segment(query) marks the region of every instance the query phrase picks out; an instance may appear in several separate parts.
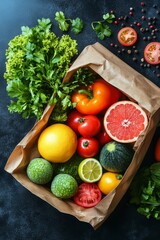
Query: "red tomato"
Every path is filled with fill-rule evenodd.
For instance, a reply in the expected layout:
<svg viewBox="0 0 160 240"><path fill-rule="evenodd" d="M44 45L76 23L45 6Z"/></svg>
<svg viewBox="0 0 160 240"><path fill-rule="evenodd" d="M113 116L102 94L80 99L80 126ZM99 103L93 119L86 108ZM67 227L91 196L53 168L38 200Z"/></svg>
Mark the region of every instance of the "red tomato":
<svg viewBox="0 0 160 240"><path fill-rule="evenodd" d="M98 117L97 117L93 115L89 115L85 116L79 120L79 124L78 129L79 133L84 137L92 137L98 134L101 128L101 123Z"/></svg>
<svg viewBox="0 0 160 240"><path fill-rule="evenodd" d="M88 208L96 206L100 201L102 198L102 194L98 186L94 183L83 183L79 186L77 194L73 197L74 202L78 205L83 207Z"/></svg>
<svg viewBox="0 0 160 240"><path fill-rule="evenodd" d="M89 157L94 157L99 151L99 143L97 139L89 137L85 138L87 137L81 137L78 139L77 148L77 153L82 157L88 158Z"/></svg>
<svg viewBox="0 0 160 240"><path fill-rule="evenodd" d="M71 127L73 131L77 134L79 133L78 131L78 127L80 123L80 119L82 119L84 115L75 110L68 114L68 116L66 124L70 127Z"/></svg>
<svg viewBox="0 0 160 240"><path fill-rule="evenodd" d="M107 133L105 130L101 131L97 136L97 138L100 144L103 145L111 141L112 141L112 139Z"/></svg>
<svg viewBox="0 0 160 240"><path fill-rule="evenodd" d="M145 47L144 52L144 57L146 61L150 64L159 64L160 62L160 42L151 42Z"/></svg>
<svg viewBox="0 0 160 240"><path fill-rule="evenodd" d="M136 31L133 28L129 27L125 27L121 29L118 33L118 40L120 43L121 44L124 46L132 46L137 40L137 35Z"/></svg>

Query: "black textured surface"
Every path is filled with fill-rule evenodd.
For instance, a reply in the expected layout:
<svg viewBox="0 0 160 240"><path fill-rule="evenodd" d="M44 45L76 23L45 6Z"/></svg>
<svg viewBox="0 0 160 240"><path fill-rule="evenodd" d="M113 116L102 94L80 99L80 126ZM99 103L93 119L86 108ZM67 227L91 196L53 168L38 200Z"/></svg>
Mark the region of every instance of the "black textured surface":
<svg viewBox="0 0 160 240"><path fill-rule="evenodd" d="M111 26L113 33L112 37L102 41L97 38L90 25L91 21L102 19L102 15L114 9L117 16L122 16L129 15L130 7L134 7L133 16L128 17L127 25L138 21L145 25L148 21L142 21L140 16L152 17L157 16L157 26L160 27L160 16L156 12L160 7L153 7L154 3L158 5L159 0L153 1L145 1L146 5L143 7L146 11L143 15L142 11L141 1L130 1L120 0L108 1L102 0L98 1L94 0L90 1L89 0L77 1L72 0L68 1L56 0L29 0L25 1L19 0L1 0L0 3L0 114L1 118L0 131L0 239L3 240L62 240L98 240L108 239L115 240L121 239L130 240L156 240L160 238L160 223L152 219L148 220L136 212L136 208L128 204L128 192L113 213L109 218L98 230L94 231L90 225L79 221L75 218L69 215L63 214L31 193L22 186L9 174L4 171L4 167L9 156L16 145L30 129L34 123L34 119L28 120L21 119L21 116L14 114L9 114L7 107L9 100L5 89L6 85L3 75L5 71L5 51L10 40L16 35L21 33L21 26L25 25L31 27L37 24L37 19L44 17L53 19L56 11L62 10L66 15L72 18L79 17L83 19L85 26L83 32L77 36L69 32L70 36L78 40L79 53L87 45L92 44L98 41L138 71L143 74L158 86L160 86L160 80L157 76L159 69L154 66L144 68L140 67L140 60L143 56L143 49L147 42L142 41L143 36L147 36L147 33L140 32L139 27L135 26L139 34L139 39L135 47L140 51L136 56L138 60L136 63L132 59L135 55L132 48L132 54L118 54L118 50L122 48L118 43L116 37L117 33L120 28L120 24ZM154 138L144 160L143 164L147 164L153 153L154 143L157 133ZM58 35L62 34L54 20L53 30ZM109 46L111 42L118 44L118 48ZM158 32L156 41L160 41L160 36Z"/></svg>

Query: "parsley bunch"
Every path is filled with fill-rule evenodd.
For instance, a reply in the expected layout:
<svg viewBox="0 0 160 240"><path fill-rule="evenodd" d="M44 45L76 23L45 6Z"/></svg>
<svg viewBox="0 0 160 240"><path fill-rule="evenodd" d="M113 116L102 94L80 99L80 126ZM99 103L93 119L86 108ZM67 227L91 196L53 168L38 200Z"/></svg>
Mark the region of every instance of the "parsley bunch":
<svg viewBox="0 0 160 240"><path fill-rule="evenodd" d="M108 13L103 15L103 20L99 21L93 21L91 24L92 29L94 30L100 40L104 40L106 36L107 37L110 37L112 33L112 32L110 28L106 23L106 22L110 23L114 23L113 22L115 18L115 15L113 14Z"/></svg>
<svg viewBox="0 0 160 240"><path fill-rule="evenodd" d="M158 220L160 220L160 163L153 163L151 166L143 170L138 174L135 177L130 187L130 194L131 198L130 199L130 203L138 205L137 210L138 212L143 215L148 219L152 217Z"/></svg>
<svg viewBox="0 0 160 240"><path fill-rule="evenodd" d="M56 12L55 16L55 20L58 21L59 25L59 28L63 31L68 31L69 27L70 27L69 23L71 23L71 31L76 34L80 33L82 30L84 26L83 21L79 18L78 17L75 19L66 18L63 12L61 11L57 12Z"/></svg>
<svg viewBox="0 0 160 240"><path fill-rule="evenodd" d="M22 33L18 36L14 37L9 43L8 49L6 51L6 71L3 75L7 82L7 86L6 90L11 98L11 102L8 108L11 113L17 112L25 118L37 116L38 120L41 116L47 103L56 104L61 99L65 97L62 91L60 95L59 87L69 67L74 56L78 55L77 42L69 37L68 35L64 35L59 39L51 30L51 23L50 19L43 19L39 20L37 25L32 28L26 26L21 27Z"/></svg>

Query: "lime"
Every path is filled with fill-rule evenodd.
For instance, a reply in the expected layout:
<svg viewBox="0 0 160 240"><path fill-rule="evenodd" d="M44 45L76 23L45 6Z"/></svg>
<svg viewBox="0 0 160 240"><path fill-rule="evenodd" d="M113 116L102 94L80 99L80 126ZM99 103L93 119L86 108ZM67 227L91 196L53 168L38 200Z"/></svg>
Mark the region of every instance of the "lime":
<svg viewBox="0 0 160 240"><path fill-rule="evenodd" d="M78 189L78 184L77 182L71 175L67 174L59 174L55 176L51 184L51 191L56 197L64 199L67 199L72 197L77 193Z"/></svg>
<svg viewBox="0 0 160 240"><path fill-rule="evenodd" d="M102 167L100 163L97 159L93 158L87 158L85 159L79 164L78 171L80 178L85 182L87 182L92 183L97 181L101 178L102 174Z"/></svg>
<svg viewBox="0 0 160 240"><path fill-rule="evenodd" d="M30 180L35 183L40 184L45 184L51 181L53 176L53 167L51 163L46 160L42 158L36 158L31 160L27 167L27 175Z"/></svg>

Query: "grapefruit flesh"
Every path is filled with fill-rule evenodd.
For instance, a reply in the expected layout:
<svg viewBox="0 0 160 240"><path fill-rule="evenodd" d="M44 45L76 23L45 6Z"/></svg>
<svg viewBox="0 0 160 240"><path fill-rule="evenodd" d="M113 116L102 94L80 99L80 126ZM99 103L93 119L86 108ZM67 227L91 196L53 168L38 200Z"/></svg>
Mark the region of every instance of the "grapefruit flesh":
<svg viewBox="0 0 160 240"><path fill-rule="evenodd" d="M146 114L144 110L137 104L130 101L120 101L110 106L112 107L109 107L105 114L104 119L104 126L106 131L111 138L116 141L126 143L135 142L139 136L145 129L148 123L148 119Z"/></svg>

